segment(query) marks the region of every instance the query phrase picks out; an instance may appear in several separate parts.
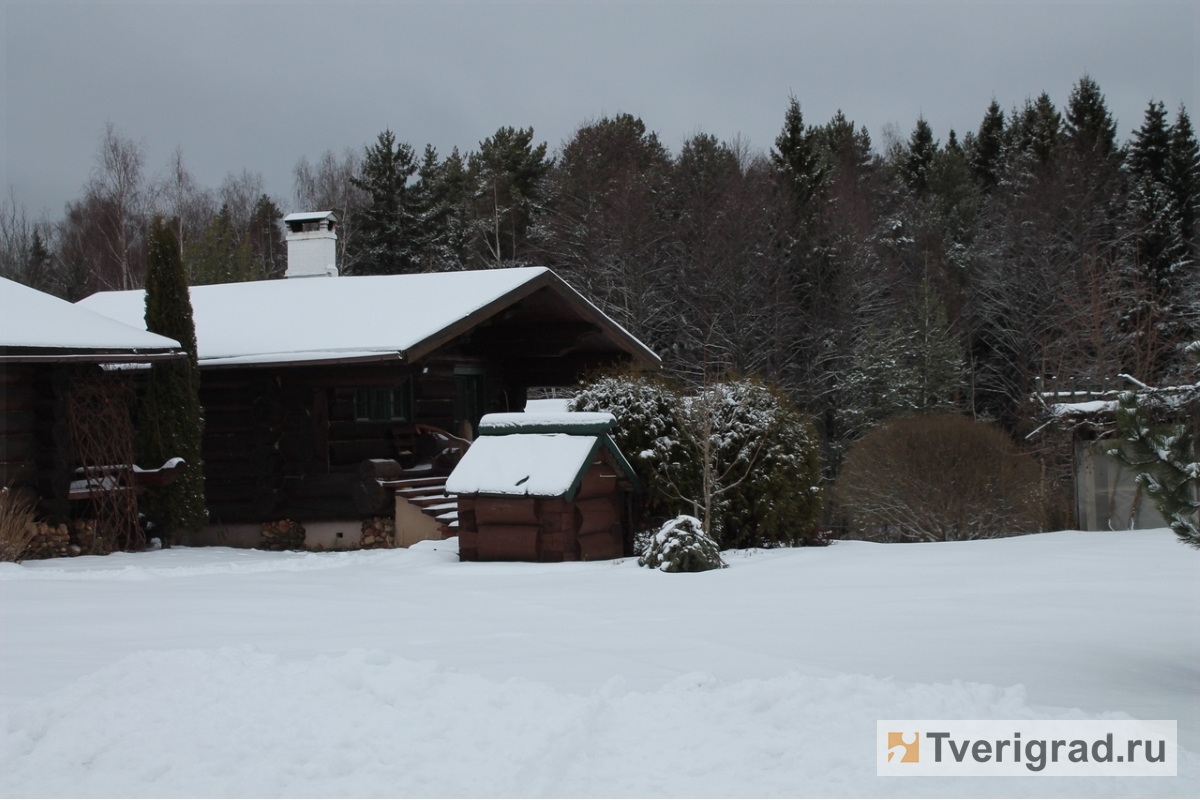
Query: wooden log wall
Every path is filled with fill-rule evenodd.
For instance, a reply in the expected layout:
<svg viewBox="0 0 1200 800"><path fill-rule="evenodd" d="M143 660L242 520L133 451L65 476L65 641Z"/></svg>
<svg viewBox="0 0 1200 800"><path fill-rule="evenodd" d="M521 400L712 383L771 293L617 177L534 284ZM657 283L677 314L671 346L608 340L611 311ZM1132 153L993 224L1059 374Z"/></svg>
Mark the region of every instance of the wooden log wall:
<svg viewBox="0 0 1200 800"><path fill-rule="evenodd" d="M484 371L484 412L523 410L527 385L576 380L586 367L595 367L596 358L548 359L557 363L553 375L538 368L545 359L529 359L500 351L492 358L473 353L465 339L451 343L415 365L330 365L311 367L205 369L201 375L201 402L206 416L203 455L209 509L213 523L258 522L288 517L300 520L357 518L352 493L359 464L366 459L396 459L407 467L415 463L415 436L406 436L403 429L414 424L430 425L455 433L455 368L466 364ZM356 389L398 387L407 379L412 379L412 423L360 421L356 419ZM551 545L549 553L574 552L574 541Z"/></svg>
<svg viewBox="0 0 1200 800"><path fill-rule="evenodd" d="M417 457L415 423L453 430L455 360L430 360L413 366L339 365L305 368L203 370L200 395L206 418L203 453L208 503L213 523L247 522L286 518L301 520L358 518L352 495L360 463L367 459L394 459L410 467ZM398 387L411 378L414 420L369 422L356 420L356 389Z"/></svg>
<svg viewBox="0 0 1200 800"><path fill-rule="evenodd" d="M602 560L616 558L624 554L624 532L622 526L623 494L618 484L617 470L604 458L591 465L585 474L575 500L577 519L576 539L581 560Z"/></svg>
<svg viewBox="0 0 1200 800"><path fill-rule="evenodd" d="M269 422L279 409L272 404L277 386L264 371L232 371L202 372L200 399L206 417L201 455L204 465L206 499L212 523L240 521L252 518L260 482L268 489L279 466Z"/></svg>
<svg viewBox="0 0 1200 800"><path fill-rule="evenodd" d="M573 501L557 498L458 496L459 552L461 561L534 561L549 562L610 559L622 556L625 552L624 491L619 484L616 471L606 454L590 466Z"/></svg>
<svg viewBox="0 0 1200 800"><path fill-rule="evenodd" d="M65 522L69 517L68 494L72 473L70 433L66 413L66 391L69 379L67 370L63 365L41 364L7 364L0 367L0 485L28 486L39 494L39 512L55 524Z"/></svg>

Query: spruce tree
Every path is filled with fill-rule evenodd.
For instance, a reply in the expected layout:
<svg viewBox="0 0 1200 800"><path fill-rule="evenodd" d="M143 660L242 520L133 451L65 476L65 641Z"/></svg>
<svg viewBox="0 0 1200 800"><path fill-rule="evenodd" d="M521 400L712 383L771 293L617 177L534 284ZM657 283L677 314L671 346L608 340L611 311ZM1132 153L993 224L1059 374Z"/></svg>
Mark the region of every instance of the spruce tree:
<svg viewBox="0 0 1200 800"><path fill-rule="evenodd" d="M785 178L792 190L798 205L803 208L820 192L825 180L825 168L817 144L817 139L812 130L805 127L799 101L794 96L789 99L788 109L785 114L784 128L776 139L774 148L771 152L771 159L776 168Z"/></svg>
<svg viewBox="0 0 1200 800"><path fill-rule="evenodd" d="M1085 74L1071 91L1066 111L1066 135L1072 146L1080 156L1094 156L1106 160L1116 152L1116 139L1117 125L1107 108L1105 99L1097 83Z"/></svg>
<svg viewBox="0 0 1200 800"><path fill-rule="evenodd" d="M35 226L25 269L25 278L23 282L32 287L44 291L49 291L53 286L54 255L46 246L40 231Z"/></svg>
<svg viewBox="0 0 1200 800"><path fill-rule="evenodd" d="M1135 336L1154 335L1161 344L1150 374L1138 376L1145 380L1157 380L1180 361L1174 348L1184 345L1192 336L1192 328L1184 310L1195 290L1195 265L1190 256L1190 243L1185 237L1185 210L1180 207L1176 169L1186 175L1186 142L1179 146L1181 169L1176 166L1173 147L1173 134L1163 102L1152 101L1146 111L1142 126L1136 130L1127 149L1126 162L1132 184L1129 205L1130 246L1128 284L1133 289L1134 299L1124 317L1123 326ZM1195 140L1185 132L1183 139Z"/></svg>
<svg viewBox="0 0 1200 800"><path fill-rule="evenodd" d="M1180 234L1193 258L1197 241L1197 211L1200 204L1200 148L1185 108L1181 104L1175 123L1172 127L1167 182L1174 199L1179 217Z"/></svg>
<svg viewBox="0 0 1200 800"><path fill-rule="evenodd" d="M1145 113L1142 126L1133 132L1133 140L1128 147L1127 164L1132 174L1140 179L1161 183L1165 182L1170 157L1171 133L1164 104L1158 101L1151 101Z"/></svg>
<svg viewBox="0 0 1200 800"><path fill-rule="evenodd" d="M827 172L834 172L843 170L862 171L870 166L872 155L872 146L869 134L864 126L856 131L854 123L846 118L843 112L839 109L827 124L812 131L823 152Z"/></svg>
<svg viewBox="0 0 1200 800"><path fill-rule="evenodd" d="M909 140L903 168L905 180L910 189L920 195L928 186L930 168L938 151L939 143L934 140L931 127L922 115L918 120Z"/></svg>
<svg viewBox="0 0 1200 800"><path fill-rule="evenodd" d="M994 98L986 111L975 140L974 146L970 153L971 166L977 180L987 189L996 186L998 181L1004 145L1005 127L1004 113Z"/></svg>
<svg viewBox="0 0 1200 800"><path fill-rule="evenodd" d="M950 129L945 150L960 157L963 156L963 149L959 142L958 143L957 135L954 129Z"/></svg>
<svg viewBox="0 0 1200 800"><path fill-rule="evenodd" d="M357 220L360 251L357 272L364 274L402 274L416 271L418 267L414 242L416 222L408 185L418 168L413 150L407 143L397 141L392 131L386 130L379 134L376 144L367 148L359 176L352 179L353 185L367 193L371 202L358 213Z"/></svg>
<svg viewBox="0 0 1200 800"><path fill-rule="evenodd" d="M173 484L147 492L142 499L144 512L154 524L165 545L180 533L201 528L207 522L201 455L201 444L204 422L198 394L199 384L196 337L188 286L177 240L172 225L157 216L152 223L147 245L146 310L145 317L147 330L178 340L187 352L187 358L153 364L139 418L140 461L155 468L171 458L181 457L187 462L183 473Z"/></svg>
<svg viewBox="0 0 1200 800"><path fill-rule="evenodd" d="M1049 165L1054 159L1062 138L1062 118L1047 93L1043 92L1035 101L1027 100L1021 112L1013 112L1012 123L1006 131L1009 148L1016 153L1030 154L1042 165Z"/></svg>
<svg viewBox="0 0 1200 800"><path fill-rule="evenodd" d="M267 195L263 194L256 203L252 211L244 237L249 244L250 255L256 272L265 278L278 278L283 276L287 265L285 243L280 222L283 215L276 203Z"/></svg>
<svg viewBox="0 0 1200 800"><path fill-rule="evenodd" d="M253 259L249 240L239 234L228 205L223 205L217 214L212 217L199 237L191 238L183 248L186 271L191 285L202 285L240 282L261 279L267 277Z"/></svg>
<svg viewBox="0 0 1200 800"><path fill-rule="evenodd" d="M415 238L421 271L442 271L462 269L464 253L470 234L470 217L471 185L464 160L456 147L446 159L440 161L436 149L427 144L417 173L418 179L410 191L418 229Z"/></svg>

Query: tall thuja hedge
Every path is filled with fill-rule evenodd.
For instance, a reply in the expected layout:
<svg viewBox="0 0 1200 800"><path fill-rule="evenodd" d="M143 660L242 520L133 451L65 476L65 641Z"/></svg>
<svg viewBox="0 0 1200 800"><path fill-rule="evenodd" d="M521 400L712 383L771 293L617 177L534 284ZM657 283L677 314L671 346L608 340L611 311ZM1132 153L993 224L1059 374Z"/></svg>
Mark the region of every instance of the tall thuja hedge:
<svg viewBox="0 0 1200 800"><path fill-rule="evenodd" d="M706 383L690 395L659 378L640 375L609 375L593 381L572 401L572 411L609 411L618 419L614 440L630 460L646 488L645 505L649 523L687 513L701 516L704 530L725 548L813 542L822 504L820 446L810 421L783 395L755 380L735 380Z"/></svg>
<svg viewBox="0 0 1200 800"><path fill-rule="evenodd" d="M198 529L207 523L201 456L201 445L204 421L199 399L199 377L195 328L186 275L173 227L157 216L152 223L147 249L146 304L145 318L147 330L178 340L187 351L187 358L158 363L152 366L139 420L140 460L144 465L158 467L169 458L182 457L188 465L181 476L169 486L149 491L143 498L143 509L166 544L178 532Z"/></svg>

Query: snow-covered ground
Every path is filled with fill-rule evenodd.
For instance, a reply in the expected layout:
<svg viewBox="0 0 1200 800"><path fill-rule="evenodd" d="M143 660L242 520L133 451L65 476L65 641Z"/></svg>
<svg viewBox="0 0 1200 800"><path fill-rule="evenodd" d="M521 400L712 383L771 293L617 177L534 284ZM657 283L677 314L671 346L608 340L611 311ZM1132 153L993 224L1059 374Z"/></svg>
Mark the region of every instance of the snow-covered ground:
<svg viewBox="0 0 1200 800"><path fill-rule="evenodd" d="M1200 786L1200 558L1165 531L1108 533L1065 532L973 543L890 545L845 542L826 548L730 553L730 570L678 576L638 568L634 561L555 565L458 563L453 540L403 550L313 554L197 549L0 565L0 793L7 795L1144 795L1197 796ZM1180 721L1179 777L1172 779L884 779L875 776L876 719L1097 717L1104 715Z"/></svg>

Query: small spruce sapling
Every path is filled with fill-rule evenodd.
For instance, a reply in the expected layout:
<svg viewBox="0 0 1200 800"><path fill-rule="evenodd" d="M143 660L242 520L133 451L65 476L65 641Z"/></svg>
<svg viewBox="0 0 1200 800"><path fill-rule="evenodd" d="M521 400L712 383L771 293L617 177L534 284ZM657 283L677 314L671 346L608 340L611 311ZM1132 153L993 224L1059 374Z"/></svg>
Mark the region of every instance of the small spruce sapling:
<svg viewBox="0 0 1200 800"><path fill-rule="evenodd" d="M700 572L727 567L720 555L720 547L716 541L706 534L700 521L693 516L683 515L666 522L658 532L649 537L644 550L638 558L639 565L666 572Z"/></svg>

